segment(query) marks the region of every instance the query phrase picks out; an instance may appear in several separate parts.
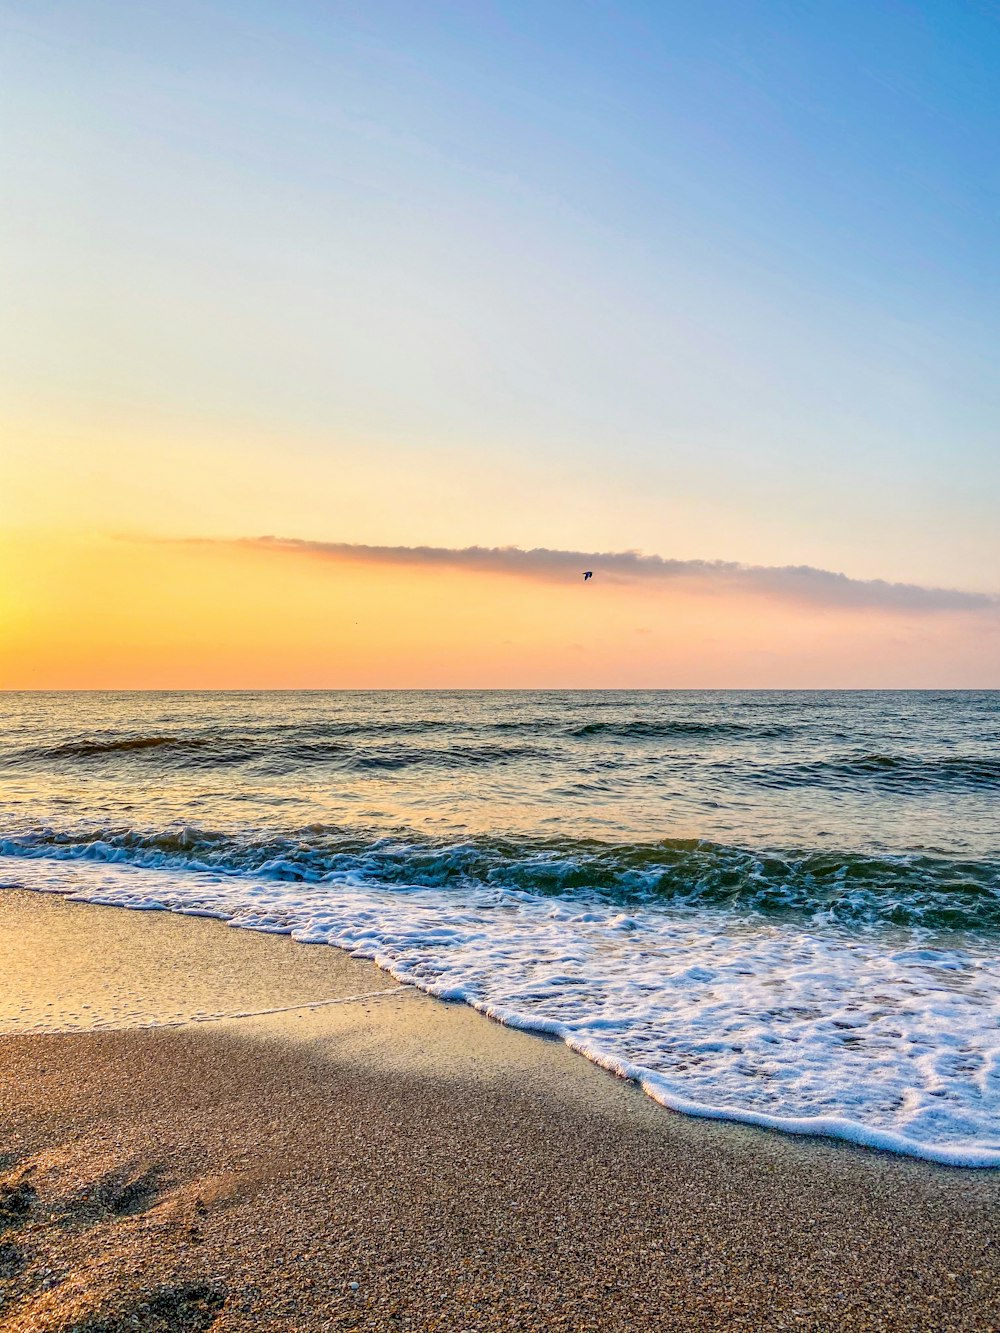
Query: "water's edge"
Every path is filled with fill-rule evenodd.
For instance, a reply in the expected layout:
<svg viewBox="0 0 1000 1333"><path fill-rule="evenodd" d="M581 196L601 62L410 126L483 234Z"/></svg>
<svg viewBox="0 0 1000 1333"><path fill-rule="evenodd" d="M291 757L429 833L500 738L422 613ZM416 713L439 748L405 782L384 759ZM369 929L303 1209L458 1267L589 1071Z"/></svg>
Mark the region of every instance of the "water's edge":
<svg viewBox="0 0 1000 1333"><path fill-rule="evenodd" d="M561 1039L568 1048L604 1070L636 1084L651 1100L672 1111L693 1117L743 1124L790 1135L827 1138L949 1167L985 1169L1000 1169L1000 1150L922 1143L905 1136L840 1117L805 1117L779 1116L743 1108L712 1105L680 1097L667 1087L655 1071L616 1057L591 1041L581 1041L563 1024L528 1015L511 1008L479 1000L453 987L423 981L398 964L390 955L361 945L349 948L328 939L321 941L357 958L369 961L398 981L443 1001L464 1003L491 1020L523 1032ZM290 927L245 922L223 912L198 909L171 908L159 903L132 903L72 890L26 884L15 886L31 892L56 894L70 901L142 911L172 911L182 915L210 917L234 927L262 933L286 935L301 943L319 942ZM15 859L0 855L0 861Z"/></svg>

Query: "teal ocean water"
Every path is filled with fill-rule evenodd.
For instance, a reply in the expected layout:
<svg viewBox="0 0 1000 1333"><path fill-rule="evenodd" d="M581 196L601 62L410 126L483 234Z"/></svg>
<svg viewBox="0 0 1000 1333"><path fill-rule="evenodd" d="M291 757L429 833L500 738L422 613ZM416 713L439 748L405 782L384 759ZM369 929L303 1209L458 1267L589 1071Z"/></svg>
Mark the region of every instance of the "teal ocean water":
<svg viewBox="0 0 1000 1333"><path fill-rule="evenodd" d="M666 1106L798 1131L828 1133L953 1163L1000 1166L1000 692L311 692L307 693L11 694L0 696L0 881L127 906L213 914L242 926L340 946L443 998L461 999L506 1022L557 1034L582 1054L636 1080Z"/></svg>

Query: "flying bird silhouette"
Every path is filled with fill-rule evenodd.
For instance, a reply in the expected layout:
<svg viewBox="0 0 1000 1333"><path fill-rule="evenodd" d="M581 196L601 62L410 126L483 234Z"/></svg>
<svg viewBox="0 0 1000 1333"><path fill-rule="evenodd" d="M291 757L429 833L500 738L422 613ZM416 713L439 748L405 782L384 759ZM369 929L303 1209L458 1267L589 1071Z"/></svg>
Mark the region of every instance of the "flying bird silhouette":
<svg viewBox="0 0 1000 1333"><path fill-rule="evenodd" d="M584 581L590 580L593 576L593 571L583 571L583 577Z"/></svg>

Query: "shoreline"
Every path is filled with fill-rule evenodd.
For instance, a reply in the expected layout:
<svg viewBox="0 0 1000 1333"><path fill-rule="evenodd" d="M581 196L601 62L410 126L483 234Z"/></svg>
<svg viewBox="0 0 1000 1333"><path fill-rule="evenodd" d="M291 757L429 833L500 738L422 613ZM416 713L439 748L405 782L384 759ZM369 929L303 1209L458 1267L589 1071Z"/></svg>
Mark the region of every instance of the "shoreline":
<svg viewBox="0 0 1000 1333"><path fill-rule="evenodd" d="M413 987L438 1000L460 1002L489 1020L515 1030L564 1042L567 1048L600 1069L632 1083L654 1102L671 1111L706 1121L740 1124L795 1137L832 1139L956 1169L1000 1170L1000 1148L994 1140L987 1144L923 1142L899 1132L840 1115L791 1115L691 1099L676 1090L669 1080L647 1066L630 1061L557 1021L536 1017L493 1001L480 1000L453 986L427 984L390 956L361 952L336 939L288 923L248 924L214 906L189 911L155 897L121 897L121 885L106 893L103 881L109 873L148 878L161 872L142 866L117 867L97 861L73 866L73 870L96 877L97 893L84 882L72 889L54 886L49 882L30 884L30 876L38 871L44 858L10 858L18 862L17 882L0 883L0 892L25 892L98 907L111 906L145 914L203 918L242 930L303 944L331 946L360 967L375 967L384 983ZM189 1015L189 1021L204 1022L298 1007L297 1001L236 1010L219 1007L214 989L205 999L206 1007ZM130 956L119 960L127 971L132 965ZM171 1015L170 1023L184 1022L183 1015ZM3 1028L4 1011L0 1003L0 1032ZM334 1001L318 1000L319 1006ZM75 1028L80 1016L73 1014Z"/></svg>
<svg viewBox="0 0 1000 1333"><path fill-rule="evenodd" d="M1 1204L0 1322L14 1333L96 1329L572 1328L990 1329L1000 1300L1000 1174L931 1164L823 1139L802 1139L674 1114L566 1048L388 981L387 973L340 952L165 913L114 912L57 898L0 893L0 928L27 942L0 979L0 1017L54 995L69 1015L98 1000L120 1015L115 1029L0 1036L0 1199L28 1199L22 1213ZM281 1014L183 1023L219 995L245 1011L287 1005ZM134 1016L160 1013L179 1026L143 1028Z"/></svg>

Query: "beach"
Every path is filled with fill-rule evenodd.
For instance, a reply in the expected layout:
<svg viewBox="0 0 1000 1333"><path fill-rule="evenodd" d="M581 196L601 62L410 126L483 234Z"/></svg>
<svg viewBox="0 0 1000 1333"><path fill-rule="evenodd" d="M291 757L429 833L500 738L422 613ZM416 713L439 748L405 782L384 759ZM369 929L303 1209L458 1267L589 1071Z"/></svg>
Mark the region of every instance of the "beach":
<svg viewBox="0 0 1000 1333"><path fill-rule="evenodd" d="M463 1005L442 1003L335 949L230 929L218 922L92 906L7 890L0 897L4 942L17 941L2 975L0 1064L2 1326L13 1333L73 1330L246 1329L993 1329L1000 1309L1000 1176L673 1114L557 1043L494 1024Z"/></svg>

